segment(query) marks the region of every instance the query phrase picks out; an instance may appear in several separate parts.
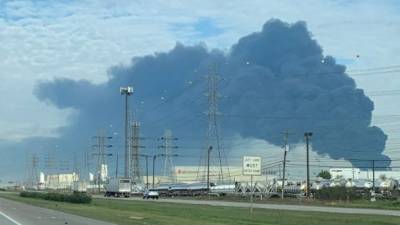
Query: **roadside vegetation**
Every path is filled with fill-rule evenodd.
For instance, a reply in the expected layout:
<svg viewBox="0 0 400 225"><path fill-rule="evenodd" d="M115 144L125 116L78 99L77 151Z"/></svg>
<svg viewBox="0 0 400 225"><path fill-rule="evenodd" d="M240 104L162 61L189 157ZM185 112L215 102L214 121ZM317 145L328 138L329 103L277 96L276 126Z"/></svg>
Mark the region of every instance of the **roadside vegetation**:
<svg viewBox="0 0 400 225"><path fill-rule="evenodd" d="M394 199L380 199L378 198L375 202L371 202L369 196L360 196L360 194L352 192L351 190L346 190L338 188L333 188L331 189L326 189L320 192L314 194L314 198L308 199L304 197L299 198L293 197L286 197L282 200L280 197L266 198L260 199L259 197L255 198L253 202L263 204L263 203L274 204L282 204L298 205L319 206L343 207L352 208L366 208L377 209L400 210L400 200ZM250 202L249 197L237 196L177 196L173 198L179 199L194 200L210 200L221 201L244 202ZM167 196L162 198L168 198Z"/></svg>
<svg viewBox="0 0 400 225"><path fill-rule="evenodd" d="M366 195L360 192L358 192L354 189L352 188L348 188L340 186L336 187L323 188L317 191L314 194L315 199L321 200L325 200L348 201L353 200L370 199L370 194Z"/></svg>
<svg viewBox="0 0 400 225"><path fill-rule="evenodd" d="M317 177L321 177L319 178L330 180L332 176L331 175L329 171L325 170L321 170L317 176Z"/></svg>
<svg viewBox="0 0 400 225"><path fill-rule="evenodd" d="M89 204L75 204L63 202L57 202L48 201L36 198L24 198L14 194L6 194L2 193L0 196L6 198L38 206L52 209L124 225L137 225L141 224L152 225L174 225L179 224L202 225L287 225L345 225L349 224L356 225L398 225L400 220L398 217L367 215L336 214L332 213L304 212L259 209L255 209L251 215L248 208L205 206L185 204L164 203L155 201L126 201L107 199L95 199Z"/></svg>
<svg viewBox="0 0 400 225"><path fill-rule="evenodd" d="M20 197L31 198L36 198L40 199L47 200L62 202L78 203L83 204L83 203L87 204L91 202L92 200L91 196L85 193L56 193L34 192L30 192L24 191L19 193Z"/></svg>

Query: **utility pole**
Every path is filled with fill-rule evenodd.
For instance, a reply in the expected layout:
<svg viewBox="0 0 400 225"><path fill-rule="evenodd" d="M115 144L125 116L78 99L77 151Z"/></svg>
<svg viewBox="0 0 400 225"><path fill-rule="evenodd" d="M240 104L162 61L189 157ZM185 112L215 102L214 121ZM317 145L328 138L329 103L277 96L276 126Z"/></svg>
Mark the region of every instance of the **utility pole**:
<svg viewBox="0 0 400 225"><path fill-rule="evenodd" d="M152 187L154 190L155 184L155 163L157 156L160 156L156 154L154 155L153 156L152 172Z"/></svg>
<svg viewBox="0 0 400 225"><path fill-rule="evenodd" d="M208 149L207 162L207 192L211 191L210 190L210 178L209 180L210 172L210 154L211 152L213 147L211 146L210 145Z"/></svg>
<svg viewBox="0 0 400 225"><path fill-rule="evenodd" d="M281 198L284 199L284 195L285 181L285 176L286 162L287 152L289 151L288 140L288 135L289 135L288 131L287 131L283 133L284 135L284 151L283 166L282 183Z"/></svg>
<svg viewBox="0 0 400 225"><path fill-rule="evenodd" d="M373 181L372 180L373 183L373 188L372 189L374 193L375 191L375 160L372 160L372 171L373 179L372 177Z"/></svg>
<svg viewBox="0 0 400 225"><path fill-rule="evenodd" d="M167 130L164 132L164 136L160 138L164 143L158 147L164 150L164 152L162 153L165 157L164 164L163 177L168 177L168 181L171 182L176 182L175 172L174 170L172 158L173 154L173 149L177 149L179 147L175 145L174 146L173 141L179 140L175 137L173 137L172 132L171 130Z"/></svg>
<svg viewBox="0 0 400 225"><path fill-rule="evenodd" d="M119 156L117 152L116 157L116 176L115 174L116 178L118 178L118 174L119 164Z"/></svg>
<svg viewBox="0 0 400 225"><path fill-rule="evenodd" d="M149 173L148 175L148 158L151 156L147 155L142 155L140 156L145 157L146 161L145 160L146 164L145 162L146 170L146 189L148 189L149 184L148 177Z"/></svg>
<svg viewBox="0 0 400 225"><path fill-rule="evenodd" d="M305 132L304 134L306 141L306 157L307 163L306 161L307 167L307 187L306 194L309 199L310 197L310 183L309 160L309 140L311 137L313 133L311 132Z"/></svg>
<svg viewBox="0 0 400 225"><path fill-rule="evenodd" d="M127 178L129 177L129 167L130 169L129 160L129 150L128 131L128 108L129 110L128 101L128 97L133 94L133 87L127 86L129 87L120 87L120 93L121 95L125 95L125 158L124 173L124 177Z"/></svg>

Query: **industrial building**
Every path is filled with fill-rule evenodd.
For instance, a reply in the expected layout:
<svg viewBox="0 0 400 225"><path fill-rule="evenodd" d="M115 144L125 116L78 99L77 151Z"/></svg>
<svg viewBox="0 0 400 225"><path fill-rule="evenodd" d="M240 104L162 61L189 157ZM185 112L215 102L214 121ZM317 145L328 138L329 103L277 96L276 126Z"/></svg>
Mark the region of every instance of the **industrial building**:
<svg viewBox="0 0 400 225"><path fill-rule="evenodd" d="M372 180L373 178L373 170L371 169L366 170L362 170L358 168L330 168L329 171L333 179L347 179L360 180L358 179ZM400 171L391 171L379 170L375 170L375 179L381 178L382 177L391 178L396 180L400 180Z"/></svg>
<svg viewBox="0 0 400 225"><path fill-rule="evenodd" d="M45 176L45 187L49 189L71 189L72 186L74 182L79 181L79 175L76 173L66 173L64 174L49 174Z"/></svg>
<svg viewBox="0 0 400 225"><path fill-rule="evenodd" d="M177 182L184 183L194 183L200 180L206 180L206 173L207 169L206 167L190 166L175 166L175 169L174 169ZM242 170L244 169L241 167L222 167L222 171L224 171L224 175L223 180L225 182L249 182L252 178L249 176L244 176ZM216 167L210 167L210 182L217 182L222 179L219 176L220 167L214 166ZM263 176L254 176L252 181L266 181L266 176L262 175Z"/></svg>

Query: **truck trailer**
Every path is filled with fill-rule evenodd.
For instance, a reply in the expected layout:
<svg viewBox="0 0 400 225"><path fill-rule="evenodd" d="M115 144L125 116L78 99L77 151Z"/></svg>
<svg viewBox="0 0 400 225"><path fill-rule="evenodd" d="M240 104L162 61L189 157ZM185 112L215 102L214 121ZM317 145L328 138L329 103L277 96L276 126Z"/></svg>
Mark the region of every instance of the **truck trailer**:
<svg viewBox="0 0 400 225"><path fill-rule="evenodd" d="M105 196L106 197L111 197L109 196L119 197L123 196L124 197L130 197L131 189L131 179L127 178L110 178L110 179L106 185L105 186L105 191L106 189Z"/></svg>

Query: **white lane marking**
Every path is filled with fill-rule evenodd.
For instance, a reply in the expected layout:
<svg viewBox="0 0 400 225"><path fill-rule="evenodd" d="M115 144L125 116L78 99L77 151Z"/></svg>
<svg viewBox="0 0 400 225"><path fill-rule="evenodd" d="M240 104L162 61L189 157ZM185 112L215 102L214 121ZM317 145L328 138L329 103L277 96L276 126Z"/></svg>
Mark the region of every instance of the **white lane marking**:
<svg viewBox="0 0 400 225"><path fill-rule="evenodd" d="M22 225L22 224L13 219L4 213L0 211L0 215L1 215L10 221L17 225Z"/></svg>

